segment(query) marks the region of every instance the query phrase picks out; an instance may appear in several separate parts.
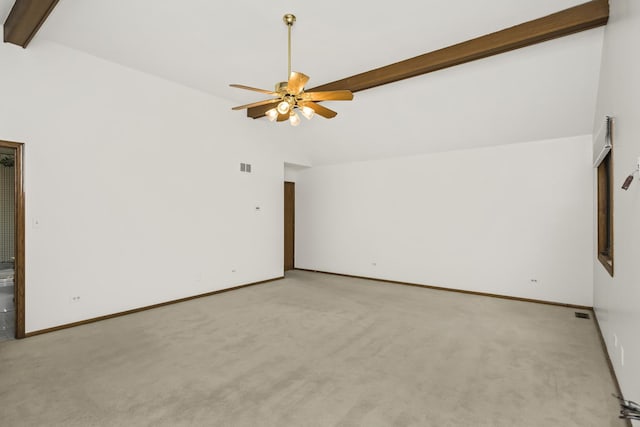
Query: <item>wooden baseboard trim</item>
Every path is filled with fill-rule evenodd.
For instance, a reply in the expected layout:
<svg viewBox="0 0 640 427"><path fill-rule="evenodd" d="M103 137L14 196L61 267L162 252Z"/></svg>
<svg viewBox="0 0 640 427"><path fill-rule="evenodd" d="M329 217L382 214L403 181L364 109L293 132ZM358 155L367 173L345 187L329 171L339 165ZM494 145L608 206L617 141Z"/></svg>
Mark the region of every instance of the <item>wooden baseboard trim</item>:
<svg viewBox="0 0 640 427"><path fill-rule="evenodd" d="M296 270L326 274L359 279L371 280L379 282L417 287L428 289L460 293L481 296L526 302L565 307L583 310L588 310L593 311L593 307L542 300L524 298L504 295L480 292L450 288L428 285L412 283L372 277L360 276L338 273L315 270L298 268L295 268Z"/></svg>
<svg viewBox="0 0 640 427"><path fill-rule="evenodd" d="M34 331L25 334L25 338L57 331L74 327L88 324L117 317L123 316L148 310L201 298L211 296L217 294L233 291L243 288L267 283L279 280L284 279L284 276L274 278L228 288L187 297L151 305L102 316L62 325L57 326L50 328Z"/></svg>
<svg viewBox="0 0 640 427"><path fill-rule="evenodd" d="M617 394L619 396L624 397L615 371L611 360L601 328L595 310L592 310L594 322L596 326L603 352L604 352L607 362L610 373L615 385ZM628 427L632 427L632 424L630 420L626 420Z"/></svg>

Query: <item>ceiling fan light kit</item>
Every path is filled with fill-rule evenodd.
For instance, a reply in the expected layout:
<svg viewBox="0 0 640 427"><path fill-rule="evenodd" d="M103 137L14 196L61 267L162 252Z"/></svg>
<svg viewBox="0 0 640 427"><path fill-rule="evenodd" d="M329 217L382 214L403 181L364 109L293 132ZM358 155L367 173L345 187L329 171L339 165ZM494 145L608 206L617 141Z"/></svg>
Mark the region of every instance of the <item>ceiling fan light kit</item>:
<svg viewBox="0 0 640 427"><path fill-rule="evenodd" d="M282 18L288 29L288 81L276 83L274 91L265 90L237 84L230 84L231 87L254 91L273 96L273 98L235 107L231 110L239 110L266 105L270 107L265 114L269 121L289 121L292 126L298 126L301 120L296 110L309 121L316 114L328 119L337 116L336 112L318 104L317 101L332 101L353 100L352 91L344 90L309 92L304 92L304 87L310 78L304 74L299 72L291 71L291 29L297 18L291 14L287 14Z"/></svg>

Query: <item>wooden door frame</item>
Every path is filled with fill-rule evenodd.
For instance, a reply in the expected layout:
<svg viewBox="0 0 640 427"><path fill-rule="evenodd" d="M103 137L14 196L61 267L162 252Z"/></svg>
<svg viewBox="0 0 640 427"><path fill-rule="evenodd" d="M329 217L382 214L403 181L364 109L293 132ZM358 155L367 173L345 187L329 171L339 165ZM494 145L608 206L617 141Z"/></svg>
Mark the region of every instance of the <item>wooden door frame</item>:
<svg viewBox="0 0 640 427"><path fill-rule="evenodd" d="M14 241L15 247L14 278L15 320L15 330L16 338L25 338L25 212L24 181L24 166L23 162L24 148L24 144L20 143L0 140L0 147L13 149L15 152L15 163L14 167L15 173L15 210L14 214L15 230L15 237Z"/></svg>
<svg viewBox="0 0 640 427"><path fill-rule="evenodd" d="M293 228L292 233L292 249L291 247L292 252L291 256L292 258L292 262L291 269L295 269L295 182L291 181L284 181L283 189L284 189L285 204L286 204L287 190L286 192L287 184L290 184L293 188L293 201L292 199L293 207L293 216L292 223ZM286 258L282 264L286 266ZM286 218L286 211L283 216ZM286 269L283 271L287 271Z"/></svg>

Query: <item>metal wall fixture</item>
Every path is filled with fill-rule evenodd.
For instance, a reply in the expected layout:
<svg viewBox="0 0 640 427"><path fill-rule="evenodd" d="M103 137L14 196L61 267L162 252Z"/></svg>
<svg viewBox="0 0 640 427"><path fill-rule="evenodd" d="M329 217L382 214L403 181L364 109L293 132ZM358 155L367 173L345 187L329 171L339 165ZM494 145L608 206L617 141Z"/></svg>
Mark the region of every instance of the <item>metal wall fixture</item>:
<svg viewBox="0 0 640 427"><path fill-rule="evenodd" d="M639 157L636 165L636 169L629 174L625 180L621 188L626 191L627 190L628 190L636 174L640 174L640 159Z"/></svg>

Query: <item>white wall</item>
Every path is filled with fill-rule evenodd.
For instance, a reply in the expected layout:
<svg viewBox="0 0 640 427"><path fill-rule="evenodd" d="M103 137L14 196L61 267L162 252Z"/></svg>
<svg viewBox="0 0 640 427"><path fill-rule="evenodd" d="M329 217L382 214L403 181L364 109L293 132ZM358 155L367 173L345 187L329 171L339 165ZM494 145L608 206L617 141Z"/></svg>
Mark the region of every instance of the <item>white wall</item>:
<svg viewBox="0 0 640 427"><path fill-rule="evenodd" d="M298 154L276 141L274 129L257 120L248 124L245 115L230 110L232 103L46 41L36 41L26 50L7 44L0 45L0 139L25 143L26 199L26 328L27 332L251 282L282 276L282 186L284 161L301 161ZM239 162L252 163L253 174L239 173ZM73 296L80 296L79 302L71 302Z"/></svg>
<svg viewBox="0 0 640 427"><path fill-rule="evenodd" d="M610 18L605 33L599 94L594 129L600 126L605 115L611 115L615 117L613 158L614 170L614 278L610 277L599 262L595 262L595 291L594 302L596 311L618 379L626 397L640 402L640 190L640 177L636 177L629 190L625 191L620 188L626 176L634 169L640 153L640 58L638 54L638 42L640 38L640 2L633 0L610 0ZM622 348L624 348L624 367L622 363ZM618 339L618 346L615 345L614 333Z"/></svg>
<svg viewBox="0 0 640 427"><path fill-rule="evenodd" d="M296 186L296 267L536 299L592 306L592 202L591 136L584 136L506 146L312 168L298 172Z"/></svg>

